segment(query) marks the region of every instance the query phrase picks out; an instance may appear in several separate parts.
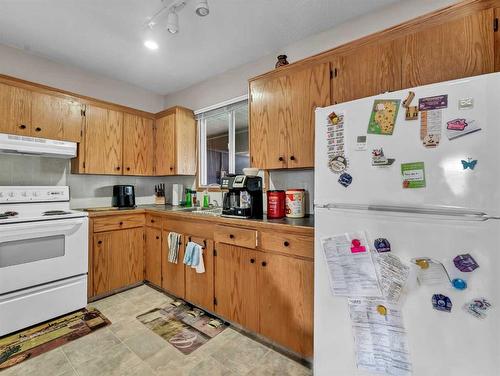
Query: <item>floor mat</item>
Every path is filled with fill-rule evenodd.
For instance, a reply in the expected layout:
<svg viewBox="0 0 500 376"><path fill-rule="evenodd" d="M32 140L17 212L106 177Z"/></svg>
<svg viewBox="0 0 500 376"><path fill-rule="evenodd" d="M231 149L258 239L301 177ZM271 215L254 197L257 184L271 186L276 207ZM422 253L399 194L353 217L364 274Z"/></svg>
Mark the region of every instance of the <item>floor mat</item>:
<svg viewBox="0 0 500 376"><path fill-rule="evenodd" d="M177 300L163 307L154 309L138 316L137 319L155 333L171 344L185 355L189 354L219 334L229 326L227 324L203 311L190 305L183 301Z"/></svg>
<svg viewBox="0 0 500 376"><path fill-rule="evenodd" d="M110 321L96 309L82 309L71 314L63 316L29 328L0 338L0 371L63 345L69 342L82 337L110 324Z"/></svg>

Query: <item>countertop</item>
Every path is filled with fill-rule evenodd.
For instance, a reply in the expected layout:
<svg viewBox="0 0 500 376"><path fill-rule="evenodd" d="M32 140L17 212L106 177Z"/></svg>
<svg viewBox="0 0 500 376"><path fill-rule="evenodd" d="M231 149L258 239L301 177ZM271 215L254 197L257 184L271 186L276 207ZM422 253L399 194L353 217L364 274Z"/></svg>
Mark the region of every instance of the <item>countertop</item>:
<svg viewBox="0 0 500 376"><path fill-rule="evenodd" d="M112 215L122 215L130 213L145 212L156 212L168 215L182 216L184 218L211 221L226 224L245 225L259 227L280 227L284 226L289 227L313 230L314 226L314 215L307 215L303 218L267 219L264 215L264 219L246 219L230 218L218 216L204 215L193 213L183 210L185 208L168 205L139 205L133 209L101 208L90 208L82 209L88 212L90 217L94 217Z"/></svg>

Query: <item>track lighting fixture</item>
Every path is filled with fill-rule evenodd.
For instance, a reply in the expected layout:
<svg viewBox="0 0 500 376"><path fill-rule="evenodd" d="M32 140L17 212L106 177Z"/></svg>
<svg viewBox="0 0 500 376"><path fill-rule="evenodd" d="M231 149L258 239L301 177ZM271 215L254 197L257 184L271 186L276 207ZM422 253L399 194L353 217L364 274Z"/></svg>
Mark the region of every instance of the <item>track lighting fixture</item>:
<svg viewBox="0 0 500 376"><path fill-rule="evenodd" d="M170 34L175 34L179 32L179 21L178 12L185 7L189 0L177 0L172 3L170 0L162 0L162 8L157 11L153 16L149 17L145 26L149 32L158 25L161 16L168 10L168 13L166 23L166 28ZM210 12L208 4L208 0L196 0L195 12L198 16L203 17L207 16ZM145 46L150 49L158 49L158 44L152 39L148 37L144 42Z"/></svg>

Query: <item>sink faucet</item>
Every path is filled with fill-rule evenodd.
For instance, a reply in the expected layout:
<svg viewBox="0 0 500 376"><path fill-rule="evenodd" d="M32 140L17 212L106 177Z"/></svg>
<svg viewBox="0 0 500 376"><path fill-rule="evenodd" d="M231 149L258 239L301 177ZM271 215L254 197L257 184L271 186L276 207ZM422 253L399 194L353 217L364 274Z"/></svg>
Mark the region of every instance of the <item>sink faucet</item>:
<svg viewBox="0 0 500 376"><path fill-rule="evenodd" d="M212 200L214 204L212 205L215 207L219 207L219 204L217 200L214 199Z"/></svg>

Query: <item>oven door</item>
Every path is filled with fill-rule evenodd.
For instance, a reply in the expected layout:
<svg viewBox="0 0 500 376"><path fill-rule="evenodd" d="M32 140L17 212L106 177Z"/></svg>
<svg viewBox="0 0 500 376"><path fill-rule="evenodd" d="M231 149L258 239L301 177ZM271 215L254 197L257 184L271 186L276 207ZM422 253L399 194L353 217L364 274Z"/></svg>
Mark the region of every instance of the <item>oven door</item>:
<svg viewBox="0 0 500 376"><path fill-rule="evenodd" d="M59 280L74 276L86 274L88 270L88 217L76 218L0 225L0 295L10 292Z"/></svg>

